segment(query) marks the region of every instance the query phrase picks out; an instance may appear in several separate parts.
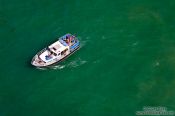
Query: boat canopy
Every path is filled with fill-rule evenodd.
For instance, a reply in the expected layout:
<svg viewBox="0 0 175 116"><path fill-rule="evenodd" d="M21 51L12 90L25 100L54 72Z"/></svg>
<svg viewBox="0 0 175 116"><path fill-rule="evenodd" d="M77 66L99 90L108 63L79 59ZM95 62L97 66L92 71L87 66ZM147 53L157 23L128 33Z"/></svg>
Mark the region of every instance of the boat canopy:
<svg viewBox="0 0 175 116"><path fill-rule="evenodd" d="M58 53L62 51L66 48L68 48L62 44L58 41L56 41L56 42L49 46L48 48L55 53Z"/></svg>

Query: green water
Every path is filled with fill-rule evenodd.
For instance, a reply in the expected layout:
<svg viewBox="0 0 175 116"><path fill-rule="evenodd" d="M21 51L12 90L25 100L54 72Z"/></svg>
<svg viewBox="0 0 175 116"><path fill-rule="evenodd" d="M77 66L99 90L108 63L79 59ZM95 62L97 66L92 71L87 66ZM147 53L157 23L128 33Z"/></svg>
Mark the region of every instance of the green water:
<svg viewBox="0 0 175 116"><path fill-rule="evenodd" d="M56 0L0 0L0 61L0 116L134 116L136 111L140 111L145 106L163 106L168 108L168 110L175 110L175 53L175 1L171 0L98 0L93 1L69 0L62 1ZM35 68L30 65L31 58L40 50L53 42L59 37L67 33L76 34L80 39L81 45L81 49L72 56L56 66L49 69L39 69Z"/></svg>

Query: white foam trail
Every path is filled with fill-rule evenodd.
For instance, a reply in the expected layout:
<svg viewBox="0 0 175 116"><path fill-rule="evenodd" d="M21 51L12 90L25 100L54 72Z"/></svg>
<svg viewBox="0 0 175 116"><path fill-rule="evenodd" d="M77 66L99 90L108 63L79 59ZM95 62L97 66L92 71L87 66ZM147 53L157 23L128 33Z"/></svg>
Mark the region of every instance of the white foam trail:
<svg viewBox="0 0 175 116"><path fill-rule="evenodd" d="M59 70L65 68L65 65L56 65L49 68L56 70L59 69Z"/></svg>
<svg viewBox="0 0 175 116"><path fill-rule="evenodd" d="M54 69L55 70L60 69L58 70L65 68L66 65L56 65L54 66L42 67L43 68L39 67L35 67L38 69L41 70L45 71L43 70Z"/></svg>
<svg viewBox="0 0 175 116"><path fill-rule="evenodd" d="M86 63L88 61L83 60L80 58L77 59L71 62L66 66L71 67L77 67L82 65Z"/></svg>
<svg viewBox="0 0 175 116"><path fill-rule="evenodd" d="M42 70L47 70L47 68L36 67L37 69Z"/></svg>

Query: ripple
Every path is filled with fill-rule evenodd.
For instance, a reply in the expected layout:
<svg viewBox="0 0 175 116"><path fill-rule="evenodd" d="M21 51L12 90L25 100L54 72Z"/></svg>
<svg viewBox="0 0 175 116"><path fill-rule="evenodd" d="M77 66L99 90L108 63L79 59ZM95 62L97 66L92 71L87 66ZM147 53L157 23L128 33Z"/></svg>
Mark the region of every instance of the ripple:
<svg viewBox="0 0 175 116"><path fill-rule="evenodd" d="M138 43L140 42L136 41L138 42L135 42L131 45L134 46L138 45Z"/></svg>
<svg viewBox="0 0 175 116"><path fill-rule="evenodd" d="M47 70L49 68L43 67L36 67L36 69L41 70Z"/></svg>
<svg viewBox="0 0 175 116"><path fill-rule="evenodd" d="M66 65L57 65L50 67L51 69L58 70L65 68Z"/></svg>
<svg viewBox="0 0 175 116"><path fill-rule="evenodd" d="M82 65L88 62L85 60L81 60L83 59L79 58L71 62L66 66L69 67L77 67Z"/></svg>
<svg viewBox="0 0 175 116"><path fill-rule="evenodd" d="M80 48L84 47L89 41L90 39L89 38L91 37L87 37L84 39L83 40L80 36Z"/></svg>

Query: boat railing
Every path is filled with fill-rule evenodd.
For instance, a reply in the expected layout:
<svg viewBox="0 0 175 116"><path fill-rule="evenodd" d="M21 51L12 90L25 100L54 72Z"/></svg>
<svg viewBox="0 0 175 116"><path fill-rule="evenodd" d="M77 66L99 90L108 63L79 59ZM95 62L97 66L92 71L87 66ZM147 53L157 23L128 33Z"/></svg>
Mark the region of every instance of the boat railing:
<svg viewBox="0 0 175 116"><path fill-rule="evenodd" d="M38 51L38 55L40 55L48 48L46 48L42 49L39 53Z"/></svg>

